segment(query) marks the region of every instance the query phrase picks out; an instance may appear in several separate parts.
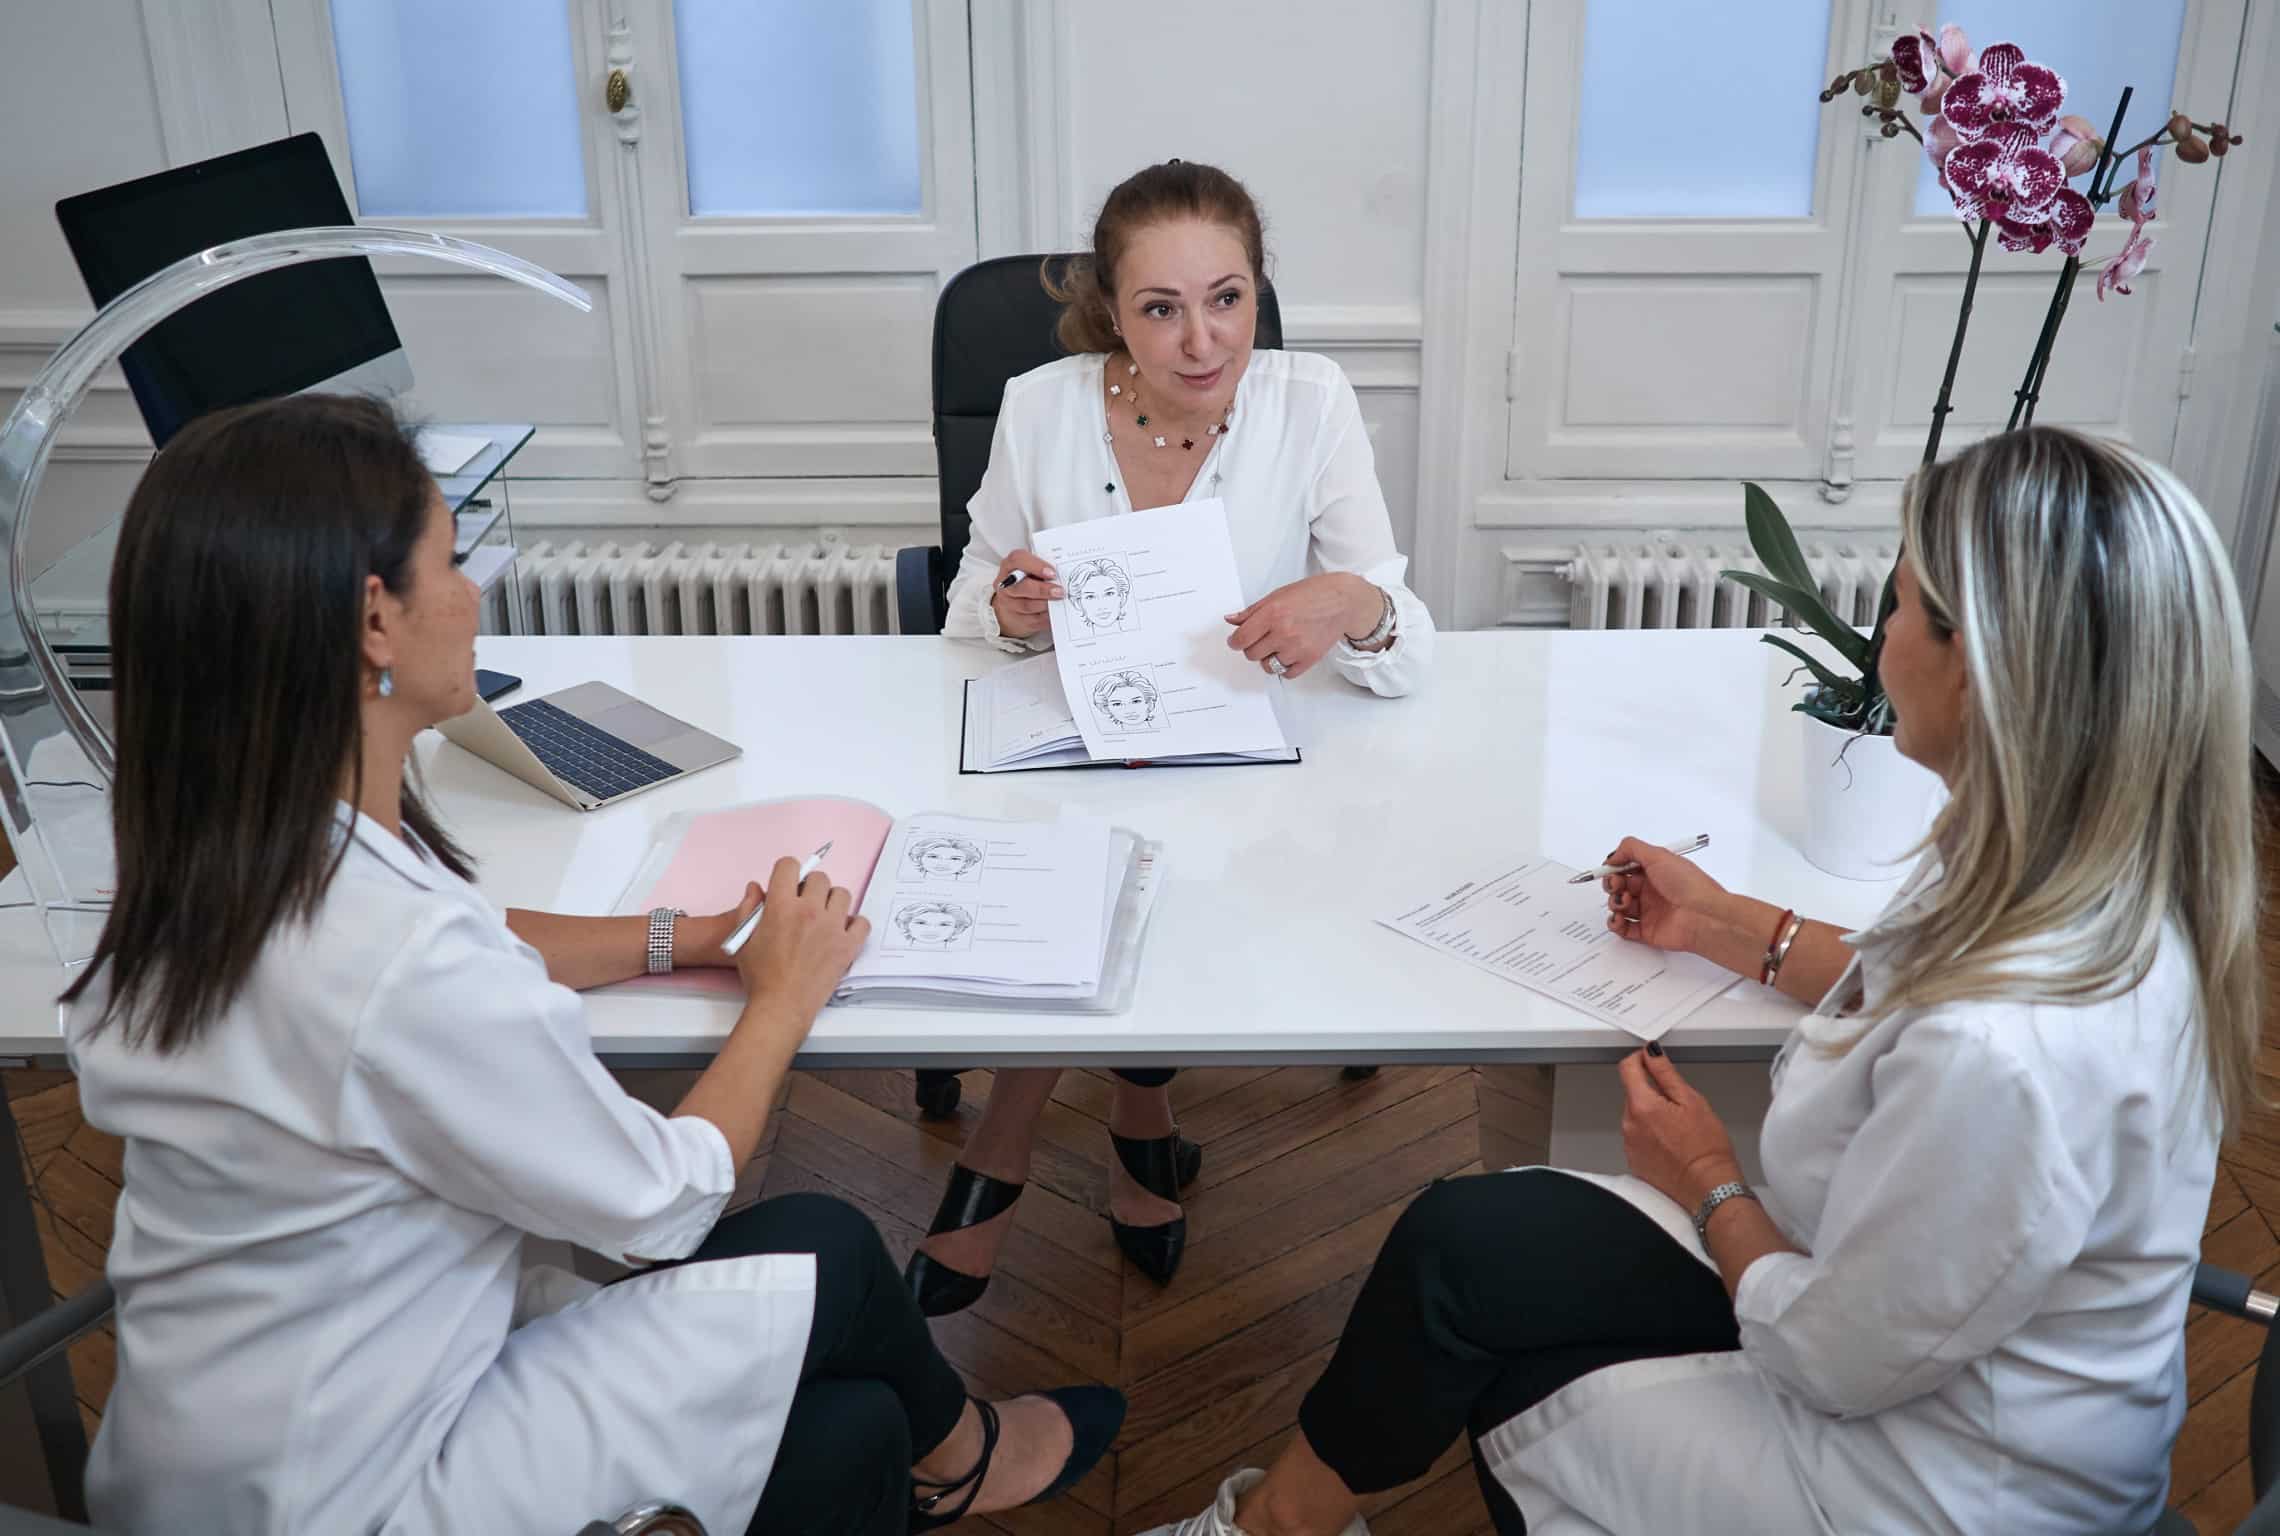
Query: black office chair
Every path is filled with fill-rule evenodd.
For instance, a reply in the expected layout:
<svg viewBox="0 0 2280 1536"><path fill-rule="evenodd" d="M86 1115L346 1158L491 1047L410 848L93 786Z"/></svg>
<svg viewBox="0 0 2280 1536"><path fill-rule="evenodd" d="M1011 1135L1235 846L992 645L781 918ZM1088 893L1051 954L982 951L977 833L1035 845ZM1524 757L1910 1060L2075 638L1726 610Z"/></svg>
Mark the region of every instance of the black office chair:
<svg viewBox="0 0 2280 1536"><path fill-rule="evenodd" d="M1069 260L1066 256L1021 255L987 259L963 270L946 284L937 301L932 356L933 433L938 464L940 544L901 549L897 562L897 599L903 634L939 634L946 615L946 594L968 540L970 520L966 509L986 469L1004 387L1010 379L1066 355L1054 332L1061 309L1042 287L1042 264ZM1270 283L1261 287L1254 346L1280 351L1283 339L1279 302Z"/></svg>
<svg viewBox="0 0 2280 1536"><path fill-rule="evenodd" d="M1061 307L1044 291L1043 263L1066 261L1068 256L1021 255L988 259L963 270L945 285L937 301L932 356L933 433L938 465L940 544L902 548L897 557L897 600L902 634L939 635L946 616L946 593L969 539L968 505L986 470L1005 385L1011 379L1066 355L1055 333ZM945 1118L956 1110L963 1092L955 1069L918 1069L915 1090L917 1105L926 1118ZM1270 283L1261 287L1254 346L1277 350L1283 346L1279 303Z"/></svg>
<svg viewBox="0 0 2280 1536"><path fill-rule="evenodd" d="M57 1374L46 1384L61 1387L59 1401L68 1406L67 1422L38 1419L41 1447L63 1519L0 1504L0 1536L87 1536L82 1482L87 1451L62 1352L78 1337L101 1324L112 1312L115 1299L109 1283L100 1281L68 1299L50 1306L0 1337L0 1391L42 1366ZM679 1505L650 1502L610 1519L595 1519L579 1529L575 1536L707 1536L697 1516ZM35 1411L48 1399L35 1395Z"/></svg>

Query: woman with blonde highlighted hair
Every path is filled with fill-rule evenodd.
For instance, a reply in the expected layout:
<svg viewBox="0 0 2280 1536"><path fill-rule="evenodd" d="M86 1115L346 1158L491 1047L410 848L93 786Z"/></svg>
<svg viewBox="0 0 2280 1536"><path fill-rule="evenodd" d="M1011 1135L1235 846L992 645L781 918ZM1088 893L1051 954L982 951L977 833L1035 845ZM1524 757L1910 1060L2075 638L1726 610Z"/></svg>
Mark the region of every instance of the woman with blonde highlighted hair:
<svg viewBox="0 0 2280 1536"><path fill-rule="evenodd" d="M2034 428L1991 439L1917 474L1903 502L1903 561L1881 663L1902 753L1939 773L1950 791L1915 872L1884 916L1856 935L1726 891L1689 861L1632 838L1609 855L1643 870L1607 881L1610 930L1629 941L1705 956L1816 1007L1780 1053L1760 1143L1766 1183L1751 1190L1718 1116L1655 1045L1624 1060L1626 1178L1532 1169L1447 1181L1421 1195L1390 1234L1290 1447L1268 1472L1237 1473L1212 1509L1157 1536L1323 1536L1360 1530L1357 1498L1417 1478L1466 1431L1498 1528L1639 1530L2136 1531L2151 1528L2166 1499L2169 1446L2184 1413L2184 1319L2221 1136L2252 1102L2259 1025L2249 650L2226 550L2175 476L2129 450L2058 429Z"/></svg>

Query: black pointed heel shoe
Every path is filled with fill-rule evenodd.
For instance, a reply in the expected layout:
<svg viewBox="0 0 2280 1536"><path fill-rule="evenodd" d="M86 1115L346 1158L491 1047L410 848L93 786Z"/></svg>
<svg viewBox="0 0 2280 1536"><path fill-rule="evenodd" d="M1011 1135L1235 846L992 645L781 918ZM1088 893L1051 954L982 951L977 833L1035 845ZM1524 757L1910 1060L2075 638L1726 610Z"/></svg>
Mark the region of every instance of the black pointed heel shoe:
<svg viewBox="0 0 2280 1536"><path fill-rule="evenodd" d="M931 1236L976 1226L1012 1208L1026 1185L1000 1180L959 1165L955 1167L927 1235ZM924 1316L939 1318L972 1306L985 1293L990 1277L971 1275L937 1261L922 1251L913 1252L903 1278Z"/></svg>
<svg viewBox="0 0 2280 1536"><path fill-rule="evenodd" d="M1162 1199L1179 1202L1184 1148L1190 1146L1175 1133L1157 1138L1132 1138L1111 1133L1112 1146L1129 1177L1144 1190ZM1117 1247L1145 1274L1160 1285L1171 1282L1184 1252L1187 1225L1184 1215L1162 1225L1134 1227L1109 1215ZM1200 1171L1200 1149L1196 1149L1193 1167Z"/></svg>
<svg viewBox="0 0 2280 1536"><path fill-rule="evenodd" d="M1125 1418L1127 1403L1122 1393L1108 1387L1089 1386L1062 1388L1035 1394L1057 1405L1072 1429L1072 1448L1055 1480L1026 1504L1042 1504L1059 1496L1090 1472L1112 1444ZM975 1398L983 1432L983 1449L972 1471L951 1484L933 1484L914 1479L912 1507L907 1529L913 1533L937 1530L962 1520L974 1504L1000 1441L1000 1418L995 1404ZM964 1494L950 1505L954 1495Z"/></svg>

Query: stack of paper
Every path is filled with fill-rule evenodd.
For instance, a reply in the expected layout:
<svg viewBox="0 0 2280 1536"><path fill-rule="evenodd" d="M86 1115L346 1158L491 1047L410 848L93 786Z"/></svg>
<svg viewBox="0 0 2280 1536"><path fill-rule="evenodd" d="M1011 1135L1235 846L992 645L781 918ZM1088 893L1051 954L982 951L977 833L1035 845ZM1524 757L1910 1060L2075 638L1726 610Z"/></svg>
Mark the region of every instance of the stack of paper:
<svg viewBox="0 0 2280 1536"><path fill-rule="evenodd" d="M1014 823L927 813L898 822L885 845L894 862L876 871L858 910L871 921L873 935L849 972L843 991L851 996L876 987L935 988L991 997L1085 997L1101 987L1110 911L1128 870L1110 863L1111 828L1096 818L1070 817L1054 822Z"/></svg>
<svg viewBox="0 0 2280 1536"><path fill-rule="evenodd" d="M765 802L668 818L616 910L636 914L664 905L702 914L733 908L749 880L765 881L779 857L803 858L828 841L833 846L819 870L853 892L872 933L837 994L837 1000L953 1004L960 999L1116 1012L1129 1005L1161 849L1098 819L1072 816L1051 822L1006 822L923 812L901 820L859 800L819 797ZM693 969L627 984L734 993L738 977L723 969Z"/></svg>

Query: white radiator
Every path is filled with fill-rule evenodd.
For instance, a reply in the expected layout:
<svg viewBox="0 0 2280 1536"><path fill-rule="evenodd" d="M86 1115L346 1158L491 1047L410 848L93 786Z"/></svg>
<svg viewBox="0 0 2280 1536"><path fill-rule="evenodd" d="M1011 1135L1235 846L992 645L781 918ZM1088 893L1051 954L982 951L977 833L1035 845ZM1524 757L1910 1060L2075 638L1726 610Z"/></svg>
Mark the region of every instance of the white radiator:
<svg viewBox="0 0 2280 1536"><path fill-rule="evenodd" d="M1747 546L1687 545L1663 542L1635 547L1582 548L1563 571L1570 585L1570 627L1580 629L1763 627L1786 620L1765 598L1718 576L1722 568L1764 573ZM1893 548L1868 545L1832 545L1803 542L1803 551L1824 601L1838 618L1863 626L1873 623L1884 579L1896 558Z"/></svg>
<svg viewBox="0 0 2280 1536"><path fill-rule="evenodd" d="M647 543L539 542L516 557L513 578L500 580L485 593L484 632L557 635L882 635L900 632L895 597L895 550L871 546L850 548L828 536L821 541L787 545L672 542L657 550Z"/></svg>

